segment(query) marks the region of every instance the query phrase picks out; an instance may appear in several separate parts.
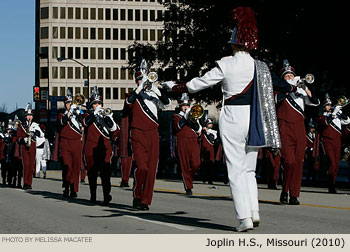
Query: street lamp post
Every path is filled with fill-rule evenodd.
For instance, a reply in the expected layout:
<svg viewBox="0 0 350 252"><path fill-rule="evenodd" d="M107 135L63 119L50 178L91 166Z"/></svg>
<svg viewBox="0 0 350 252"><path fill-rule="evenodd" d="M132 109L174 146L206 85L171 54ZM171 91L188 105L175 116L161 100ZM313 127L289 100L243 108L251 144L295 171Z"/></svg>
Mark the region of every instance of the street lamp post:
<svg viewBox="0 0 350 252"><path fill-rule="evenodd" d="M87 66L76 60L72 58L68 58L61 57L57 58L57 61L61 62L65 60L69 60L73 61L82 66L87 70L87 81L88 95L87 100L89 101L86 103L89 103L90 93L90 75L89 66Z"/></svg>

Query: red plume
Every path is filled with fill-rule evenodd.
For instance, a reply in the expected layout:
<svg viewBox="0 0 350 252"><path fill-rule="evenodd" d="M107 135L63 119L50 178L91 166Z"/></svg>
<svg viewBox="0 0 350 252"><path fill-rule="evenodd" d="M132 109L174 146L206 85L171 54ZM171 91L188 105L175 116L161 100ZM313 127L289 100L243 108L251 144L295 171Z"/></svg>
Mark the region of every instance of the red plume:
<svg viewBox="0 0 350 252"><path fill-rule="evenodd" d="M256 13L249 7L237 7L232 11L234 15L234 19L237 20L237 30L238 34L237 35L238 43L241 44L250 49L257 49L258 47L258 32L257 25L255 17Z"/></svg>

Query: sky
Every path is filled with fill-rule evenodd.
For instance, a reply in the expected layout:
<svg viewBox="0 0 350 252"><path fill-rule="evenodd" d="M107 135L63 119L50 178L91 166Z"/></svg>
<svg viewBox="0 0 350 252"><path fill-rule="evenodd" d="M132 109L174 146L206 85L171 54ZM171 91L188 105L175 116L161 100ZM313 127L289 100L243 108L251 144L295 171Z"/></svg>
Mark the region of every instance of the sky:
<svg viewBox="0 0 350 252"><path fill-rule="evenodd" d="M24 108L27 103L32 101L32 87L34 86L35 66L34 44L35 42L35 0L30 0L2 1L0 9L0 54L2 59L0 61L0 108L6 107L8 114L17 108Z"/></svg>

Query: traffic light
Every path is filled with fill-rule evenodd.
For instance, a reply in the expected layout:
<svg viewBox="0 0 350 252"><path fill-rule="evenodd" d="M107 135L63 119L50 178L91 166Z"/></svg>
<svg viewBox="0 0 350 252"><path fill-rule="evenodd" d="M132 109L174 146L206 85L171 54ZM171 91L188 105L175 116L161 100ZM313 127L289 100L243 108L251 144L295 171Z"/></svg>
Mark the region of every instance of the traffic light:
<svg viewBox="0 0 350 252"><path fill-rule="evenodd" d="M40 87L34 86L33 89L33 100L36 101L40 101Z"/></svg>

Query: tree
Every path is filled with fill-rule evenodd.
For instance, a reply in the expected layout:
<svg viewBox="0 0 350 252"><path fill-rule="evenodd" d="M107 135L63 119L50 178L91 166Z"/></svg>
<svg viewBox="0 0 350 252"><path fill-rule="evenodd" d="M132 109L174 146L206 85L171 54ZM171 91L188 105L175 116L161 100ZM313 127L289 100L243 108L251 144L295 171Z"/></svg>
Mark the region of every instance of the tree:
<svg viewBox="0 0 350 252"><path fill-rule="evenodd" d="M349 90L346 84L347 79L338 74L337 55L333 54L333 50L340 52L341 48L327 48L327 37L336 38L333 42L346 46L347 36L339 24L346 23L341 19L347 16L344 10L325 2L293 1L294 2L261 0L243 1L191 0L181 0L176 4L164 3L166 10L164 16L164 41L157 42L155 46L148 44L135 43L128 48L129 54L134 56L129 61L129 67L135 68L144 57L148 62L160 64L157 70L160 80L173 80L180 83L188 81L194 77L203 75L208 70L215 66L215 61L224 56L230 55L231 51L230 47L227 43L234 25L231 10L238 6L250 6L257 14L257 19L259 34L259 50L253 53L254 57L267 62L273 71L279 73L283 59L287 58L299 75L303 76L307 73L313 73L316 78L316 90L322 97L325 92L330 92L333 97ZM210 102L222 100L222 93L218 84L215 88L205 90L191 96L200 101Z"/></svg>

